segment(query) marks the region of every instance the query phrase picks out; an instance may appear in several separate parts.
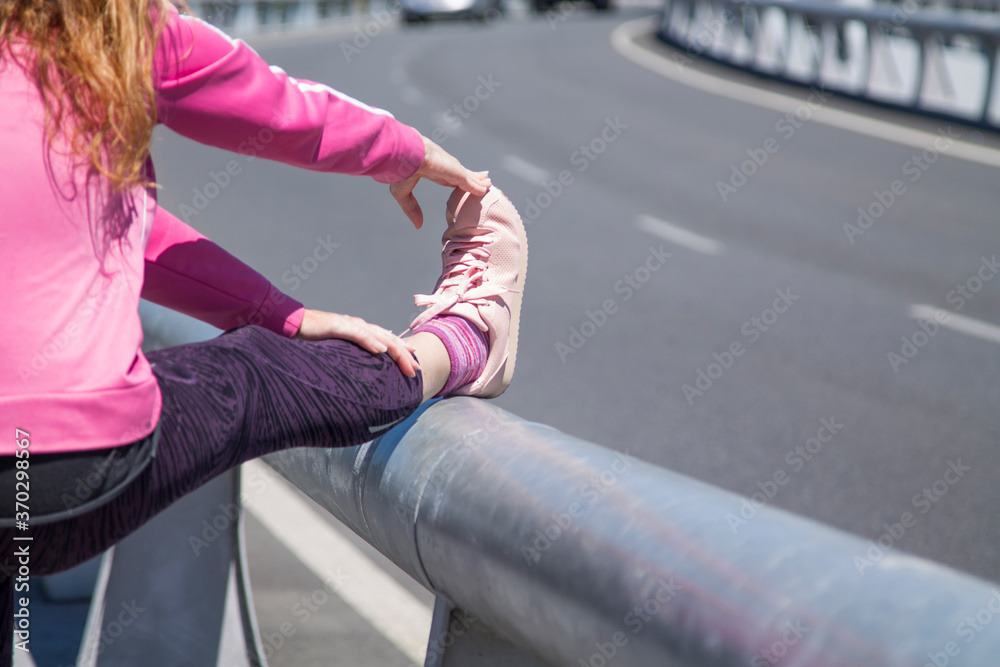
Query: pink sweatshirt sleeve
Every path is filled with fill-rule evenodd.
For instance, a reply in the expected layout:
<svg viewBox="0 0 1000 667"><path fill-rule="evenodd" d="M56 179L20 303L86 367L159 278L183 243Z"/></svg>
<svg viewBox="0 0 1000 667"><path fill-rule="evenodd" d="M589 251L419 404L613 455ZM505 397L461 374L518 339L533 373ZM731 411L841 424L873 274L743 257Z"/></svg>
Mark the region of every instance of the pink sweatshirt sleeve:
<svg viewBox="0 0 1000 667"><path fill-rule="evenodd" d="M302 304L279 291L262 275L163 209L158 207L145 252L145 274L141 297L189 315L225 330L245 324L256 324L290 338L298 332L304 313Z"/></svg>
<svg viewBox="0 0 1000 667"><path fill-rule="evenodd" d="M424 143L416 130L395 120L390 113L364 104L325 85L293 79L276 67L270 67L244 42L232 39L203 21L180 14L173 8L158 46L155 61L158 119L176 132L201 143L319 171L370 176L383 183L399 182L413 175L424 159Z"/></svg>
<svg viewBox="0 0 1000 667"><path fill-rule="evenodd" d="M242 41L235 41L205 22L179 14L173 6L159 41L154 63L159 121L182 135L205 144L256 157L262 157L313 170L370 176L386 184L409 178L424 161L424 143L416 130L395 120L387 111L373 108L322 84L296 80L268 64ZM142 297L226 329L246 323L258 324L288 337L296 334L305 312L302 304L284 295L260 274L161 208L158 208L145 254L145 278Z"/></svg>

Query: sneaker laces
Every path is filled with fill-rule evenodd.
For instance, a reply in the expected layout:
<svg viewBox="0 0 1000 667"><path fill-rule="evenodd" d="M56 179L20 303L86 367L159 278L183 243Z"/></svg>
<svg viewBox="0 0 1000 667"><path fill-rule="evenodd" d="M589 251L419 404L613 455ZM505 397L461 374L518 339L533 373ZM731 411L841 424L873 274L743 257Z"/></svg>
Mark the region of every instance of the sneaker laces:
<svg viewBox="0 0 1000 667"><path fill-rule="evenodd" d="M441 281L433 294L429 295L417 294L414 298L415 305L429 307L419 315L402 335L405 335L459 303L469 303L476 306L487 305L491 299L504 294L518 291L503 286L484 282L484 277L490 253L485 246L487 240L484 236L461 241L448 240L444 248L445 266Z"/></svg>

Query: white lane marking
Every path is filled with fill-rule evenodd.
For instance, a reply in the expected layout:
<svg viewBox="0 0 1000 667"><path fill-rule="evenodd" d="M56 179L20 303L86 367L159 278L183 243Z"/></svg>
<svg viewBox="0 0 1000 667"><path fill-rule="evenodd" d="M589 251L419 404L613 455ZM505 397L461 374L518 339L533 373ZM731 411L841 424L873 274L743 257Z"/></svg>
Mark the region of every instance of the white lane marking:
<svg viewBox="0 0 1000 667"><path fill-rule="evenodd" d="M701 91L784 113L793 113L803 105L803 100L770 91L762 90L691 69L653 53L634 43L633 38L658 26L658 17L648 17L621 24L611 33L611 44L619 54L664 77ZM905 127L826 106L810 106L811 120L832 127L922 150L932 148L941 135ZM945 152L947 156L992 167L1000 167L1000 150L950 138L953 143Z"/></svg>
<svg viewBox="0 0 1000 667"><path fill-rule="evenodd" d="M293 492L289 483L261 461L255 460L243 465L245 479L252 475L259 479L273 480L247 510L295 555L299 560L363 618L391 642L415 665L424 665L432 615L432 610L416 598L328 524L317 512Z"/></svg>
<svg viewBox="0 0 1000 667"><path fill-rule="evenodd" d="M540 184L550 176L549 172L542 168L515 156L507 155L501 159L501 166L508 171L530 183L536 185Z"/></svg>
<svg viewBox="0 0 1000 667"><path fill-rule="evenodd" d="M991 342L1000 344L1000 326L956 314L947 310L923 304L910 305L909 314L912 319L926 320L935 322L946 328Z"/></svg>
<svg viewBox="0 0 1000 667"><path fill-rule="evenodd" d="M640 229L677 245L683 246L701 253L711 255L720 255L723 251L723 243L698 234L651 216L641 215L636 218L636 226Z"/></svg>

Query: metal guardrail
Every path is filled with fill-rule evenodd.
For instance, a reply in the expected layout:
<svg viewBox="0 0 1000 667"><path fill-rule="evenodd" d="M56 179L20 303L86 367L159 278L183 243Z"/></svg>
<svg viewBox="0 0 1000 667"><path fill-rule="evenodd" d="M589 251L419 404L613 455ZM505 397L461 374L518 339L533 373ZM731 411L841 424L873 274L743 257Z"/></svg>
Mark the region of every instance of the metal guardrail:
<svg viewBox="0 0 1000 667"><path fill-rule="evenodd" d="M993 12L1000 11L1000 0L874 0L880 4L901 4L904 2L916 2L921 6L946 8L950 9L984 11Z"/></svg>
<svg viewBox="0 0 1000 667"><path fill-rule="evenodd" d="M390 11L390 0L301 0L297 1L277 0L190 0L189 4L196 15L236 35L252 34L273 29L308 29L332 22L352 20L371 13Z"/></svg>
<svg viewBox="0 0 1000 667"><path fill-rule="evenodd" d="M703 57L773 78L805 85L820 85L843 96L995 130L1000 128L1000 119L991 111L998 46L1000 42L1000 14L921 7L915 0L865 7L838 5L808 0L665 0L659 38L686 52L689 58ZM945 52L959 51L985 60L984 72L975 83L978 99L974 109L960 111L943 103L926 99L932 71L946 98L957 97L945 60ZM916 75L910 89L904 91L901 98L872 90L872 66L877 60L892 78L900 78L890 42L898 40L913 44L916 61ZM842 68L854 58L855 65L854 81L847 83L825 71L838 62ZM793 39L808 41L803 48L810 54L806 63L792 63ZM854 52L848 33L855 34L862 31L863 52Z"/></svg>
<svg viewBox="0 0 1000 667"><path fill-rule="evenodd" d="M289 449L264 460L437 596L425 667L493 667L720 666L978 667L994 663L1000 648L1000 587L893 549L907 527L905 515L875 541L866 541L767 506L766 499L747 499L517 417L478 399L458 398L431 403L372 442L346 449ZM142 664L154 667L181 664L264 665L245 569L236 490L229 475L183 500L106 555L80 654L80 664ZM171 346L205 339L210 327L143 301L140 307L148 343ZM186 553L191 542L210 523L217 532L211 558Z"/></svg>
<svg viewBox="0 0 1000 667"><path fill-rule="evenodd" d="M437 402L370 444L348 449L296 449L264 458L268 463L430 590L515 646L527 650L552 665L602 667L781 665L922 666L939 655L951 665L992 665L1000 653L1000 623L981 624L971 643L955 633L967 619L1000 600L1000 592L989 583L892 550L892 536L874 543L851 536L519 418L480 400L461 398ZM465 664L494 665L488 658ZM888 525L890 536L906 529Z"/></svg>
<svg viewBox="0 0 1000 667"><path fill-rule="evenodd" d="M569 667L731 666L742 665L917 667L929 664L968 667L992 664L1000 653L1000 623L988 622L1000 613L1000 590L993 584L899 552L892 547L906 529L904 516L876 541L866 541L697 481L517 417L478 399L456 398L431 403L372 442L346 449L290 449L264 460L438 597L425 667L559 665ZM156 330L161 345L204 339L205 325L143 303L144 327ZM242 625L253 631L252 617Z"/></svg>
<svg viewBox="0 0 1000 667"><path fill-rule="evenodd" d="M274 468L437 596L425 667L478 666L651 667L819 666L870 667L978 667L995 663L1000 650L1000 590L997 585L897 551L893 546L911 524L904 515L875 541L867 541L767 506L766 499L747 499L510 414L483 400L456 398L431 403L371 443L344 449L292 449L264 458ZM143 305L147 320L160 316L160 342L176 345L202 336ZM172 627L191 627L201 613L193 603L187 611L174 605ZM164 573L135 568L132 574L154 590ZM148 650L144 664L175 664ZM181 656L186 636L173 637L173 653ZM139 635L129 646L130 655L143 655ZM185 580L200 581L202 574L185 572ZM150 627L150 647L162 641ZM252 616L241 625L254 633ZM248 651L260 642L246 636Z"/></svg>

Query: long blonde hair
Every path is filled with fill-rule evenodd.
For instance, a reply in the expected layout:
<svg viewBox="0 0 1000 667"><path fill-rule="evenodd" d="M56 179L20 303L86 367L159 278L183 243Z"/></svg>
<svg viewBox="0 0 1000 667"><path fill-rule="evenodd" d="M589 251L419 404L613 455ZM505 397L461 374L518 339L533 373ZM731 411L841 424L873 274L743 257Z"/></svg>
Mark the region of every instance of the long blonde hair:
<svg viewBox="0 0 1000 667"><path fill-rule="evenodd" d="M167 19L168 0L2 0L0 4L0 58L13 55L12 42L24 42L28 47L21 61L38 86L44 99L46 111L46 136L51 148L53 138L62 134L70 153L87 161L108 179L113 190L120 191L146 181L144 166L156 120L153 60L157 38Z"/></svg>

